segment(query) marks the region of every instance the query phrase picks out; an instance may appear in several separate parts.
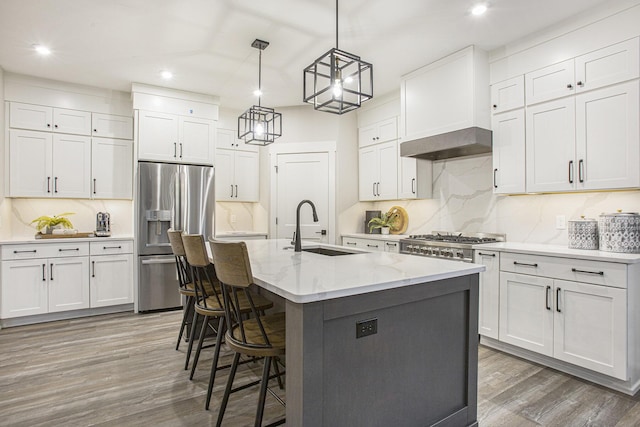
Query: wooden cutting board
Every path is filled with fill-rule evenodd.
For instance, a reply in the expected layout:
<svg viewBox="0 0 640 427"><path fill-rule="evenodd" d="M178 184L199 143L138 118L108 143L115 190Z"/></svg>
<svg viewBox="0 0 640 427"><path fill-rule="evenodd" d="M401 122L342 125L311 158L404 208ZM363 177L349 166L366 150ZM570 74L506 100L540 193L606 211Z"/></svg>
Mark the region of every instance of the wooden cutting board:
<svg viewBox="0 0 640 427"><path fill-rule="evenodd" d="M47 234L37 233L35 236L36 239L49 239L72 238L80 238L95 237L94 232L80 232L73 234Z"/></svg>
<svg viewBox="0 0 640 427"><path fill-rule="evenodd" d="M387 216L396 216L396 222L394 226L390 230L390 234L403 234L407 230L408 224L408 215L405 209L399 206L394 206L387 212Z"/></svg>

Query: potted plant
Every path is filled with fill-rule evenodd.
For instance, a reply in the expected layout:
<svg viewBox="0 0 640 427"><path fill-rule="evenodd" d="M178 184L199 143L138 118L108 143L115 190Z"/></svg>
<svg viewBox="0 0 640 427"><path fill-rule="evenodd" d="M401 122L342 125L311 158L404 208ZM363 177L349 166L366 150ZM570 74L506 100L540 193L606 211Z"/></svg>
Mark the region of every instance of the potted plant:
<svg viewBox="0 0 640 427"><path fill-rule="evenodd" d="M389 234L390 229L395 225L397 217L395 215L387 213L383 213L380 217L372 218L368 224L371 231L376 228L380 228L382 234Z"/></svg>
<svg viewBox="0 0 640 427"><path fill-rule="evenodd" d="M36 229L43 234L51 234L54 228L66 228L70 229L74 227L67 216L75 214L71 212L67 212L56 215L50 216L41 216L33 220L30 224L36 223Z"/></svg>

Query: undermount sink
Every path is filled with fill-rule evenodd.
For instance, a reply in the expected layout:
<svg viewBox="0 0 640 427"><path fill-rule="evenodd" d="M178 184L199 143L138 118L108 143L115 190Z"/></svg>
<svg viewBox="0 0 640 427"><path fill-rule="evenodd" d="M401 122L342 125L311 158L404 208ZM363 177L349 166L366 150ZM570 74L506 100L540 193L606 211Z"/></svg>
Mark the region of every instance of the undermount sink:
<svg viewBox="0 0 640 427"><path fill-rule="evenodd" d="M356 254L365 252L357 251L344 250L319 246L314 247L309 247L301 249L304 252L309 252L327 256L338 256Z"/></svg>

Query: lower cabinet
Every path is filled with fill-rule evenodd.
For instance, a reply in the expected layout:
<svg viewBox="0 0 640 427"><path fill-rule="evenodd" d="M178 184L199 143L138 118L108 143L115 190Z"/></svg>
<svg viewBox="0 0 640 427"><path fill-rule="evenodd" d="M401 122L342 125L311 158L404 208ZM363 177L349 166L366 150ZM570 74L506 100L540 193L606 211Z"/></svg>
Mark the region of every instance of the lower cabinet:
<svg viewBox="0 0 640 427"><path fill-rule="evenodd" d="M372 251L381 251L388 252L399 253L399 248L400 246L398 240L388 240L370 239L362 238L346 237L342 237L342 245L349 247L355 247Z"/></svg>
<svg viewBox="0 0 640 427"><path fill-rule="evenodd" d="M1 250L2 255L0 279L0 318L5 319L18 317L133 303L133 267L132 250L133 244L131 240L115 241L108 240L99 242L43 243L2 245Z"/></svg>
<svg viewBox="0 0 640 427"><path fill-rule="evenodd" d="M499 267L499 252L483 250L474 250L474 262L485 265L486 270L480 274L479 289L479 334L492 338L498 339L499 318L500 274Z"/></svg>

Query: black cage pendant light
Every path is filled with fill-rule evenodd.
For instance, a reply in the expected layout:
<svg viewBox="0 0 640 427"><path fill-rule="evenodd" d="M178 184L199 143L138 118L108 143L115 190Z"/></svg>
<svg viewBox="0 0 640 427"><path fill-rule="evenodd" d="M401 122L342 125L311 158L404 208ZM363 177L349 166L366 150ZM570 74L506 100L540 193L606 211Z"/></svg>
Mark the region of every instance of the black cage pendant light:
<svg viewBox="0 0 640 427"><path fill-rule="evenodd" d="M261 106L261 60L262 52L270 43L257 39L250 45L259 50L258 95L258 106L254 105L238 117L238 138L242 140L247 144L258 145L267 145L273 143L275 139L281 136L282 115L271 108Z"/></svg>
<svg viewBox="0 0 640 427"><path fill-rule="evenodd" d="M373 68L372 64L362 61L359 56L338 49L338 0L336 0L336 47L330 50L304 69L303 78L303 101L314 105L316 110L338 114L342 114L351 111L360 107L362 102L369 100L373 97Z"/></svg>

